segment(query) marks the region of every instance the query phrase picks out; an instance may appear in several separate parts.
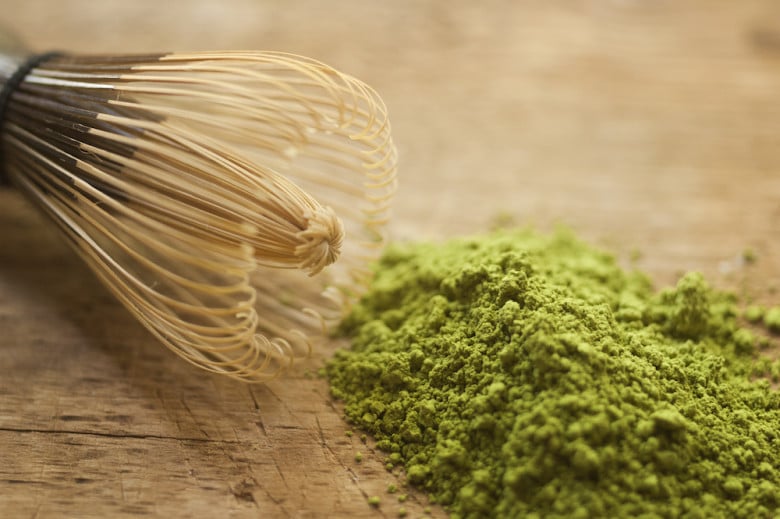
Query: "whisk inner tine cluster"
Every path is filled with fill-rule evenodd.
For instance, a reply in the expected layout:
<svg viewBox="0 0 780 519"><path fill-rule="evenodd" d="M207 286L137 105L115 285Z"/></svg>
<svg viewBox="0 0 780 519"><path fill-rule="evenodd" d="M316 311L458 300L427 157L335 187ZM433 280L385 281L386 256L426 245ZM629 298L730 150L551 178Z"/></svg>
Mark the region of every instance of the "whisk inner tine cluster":
<svg viewBox="0 0 780 519"><path fill-rule="evenodd" d="M362 290L370 275L367 263L379 253L396 183L396 157L385 107L376 93L362 82L311 59L277 52L215 52L211 53L126 56L75 56L49 53L21 62L0 53L2 148L5 153L0 174L36 202L61 228L71 245L115 296L166 346L196 366L242 380L263 382L287 368L295 358L303 356Z"/></svg>

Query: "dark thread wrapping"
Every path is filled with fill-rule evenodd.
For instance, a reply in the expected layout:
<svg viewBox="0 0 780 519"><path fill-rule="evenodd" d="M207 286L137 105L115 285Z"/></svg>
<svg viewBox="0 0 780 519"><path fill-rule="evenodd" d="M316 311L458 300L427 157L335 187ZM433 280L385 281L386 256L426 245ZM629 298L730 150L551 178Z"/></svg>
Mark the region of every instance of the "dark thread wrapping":
<svg viewBox="0 0 780 519"><path fill-rule="evenodd" d="M7 80L0 91L0 138L2 135L3 127L5 122L5 118L12 94L24 80L27 75L35 68L44 62L50 59L62 55L58 52L49 52L35 55L34 55L25 60ZM6 169L4 147L0 140L0 185L5 185L9 184Z"/></svg>

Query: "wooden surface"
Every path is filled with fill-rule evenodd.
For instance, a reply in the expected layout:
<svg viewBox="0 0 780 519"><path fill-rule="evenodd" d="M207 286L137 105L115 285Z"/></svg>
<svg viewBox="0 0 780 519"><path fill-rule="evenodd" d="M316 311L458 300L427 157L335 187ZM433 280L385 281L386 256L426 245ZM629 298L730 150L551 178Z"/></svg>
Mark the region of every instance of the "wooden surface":
<svg viewBox="0 0 780 519"><path fill-rule="evenodd" d="M401 155L400 188L392 231L395 239L435 238L484 230L500 214L545 228L560 221L625 258L634 250L641 251L640 267L650 272L660 286L673 282L680 271L698 268L718 285L737 289L761 301L780 303L780 24L780 9L773 0L543 1L303 1L3 0L0 24L15 28L34 48L100 52L242 48L278 49L311 55L373 83L387 101ZM13 192L2 191L0 195L0 511L1 517L94 517L146 515L164 517L396 517L400 506L384 489L398 479L384 470L380 457L347 430L323 380L311 375L336 345L330 345L286 377L265 386L251 387L199 372L163 349L107 294L41 217ZM426 498L414 493L406 505L411 517L420 517ZM758 254L757 264L747 267L738 260L747 247ZM378 511L366 505L369 494L383 497Z"/></svg>

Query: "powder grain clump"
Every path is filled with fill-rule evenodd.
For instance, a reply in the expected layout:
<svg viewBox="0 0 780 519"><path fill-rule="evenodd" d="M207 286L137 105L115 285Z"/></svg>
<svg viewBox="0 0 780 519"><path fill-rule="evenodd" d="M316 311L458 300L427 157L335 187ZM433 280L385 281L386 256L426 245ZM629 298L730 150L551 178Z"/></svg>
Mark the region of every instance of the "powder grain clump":
<svg viewBox="0 0 780 519"><path fill-rule="evenodd" d="M374 435L391 464L403 466L409 483L425 490L456 517L769 517L780 505L780 397L761 376L778 370L768 361L756 362L758 339L739 325L734 297L711 289L700 274L686 274L675 287L655 293L643 274L623 272L612 256L581 243L567 230L544 236L530 231L504 231L472 239L460 239L442 245L420 244L391 248L379 263L373 288L342 325L342 332L352 338L352 349L339 351L326 368L334 396L344 401L348 419Z"/></svg>

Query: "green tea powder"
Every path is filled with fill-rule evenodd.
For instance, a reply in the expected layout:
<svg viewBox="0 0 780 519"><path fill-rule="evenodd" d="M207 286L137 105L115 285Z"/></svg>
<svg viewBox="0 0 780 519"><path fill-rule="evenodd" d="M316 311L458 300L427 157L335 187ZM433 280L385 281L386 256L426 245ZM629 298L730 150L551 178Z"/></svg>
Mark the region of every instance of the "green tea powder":
<svg viewBox="0 0 780 519"><path fill-rule="evenodd" d="M528 231L504 231L477 238L391 248L379 262L373 287L344 323L341 331L352 339L352 349L339 351L326 368L334 396L344 401L348 419L374 436L391 465L404 467L408 481L445 506L453 517L570 518L618 517L771 518L780 505L780 397L763 376L777 373L776 364L760 357L757 350L767 343L739 324L735 298L710 288L699 274L684 275L675 288L654 293L646 276L621 270L612 256L581 243L565 230L547 236Z"/></svg>

